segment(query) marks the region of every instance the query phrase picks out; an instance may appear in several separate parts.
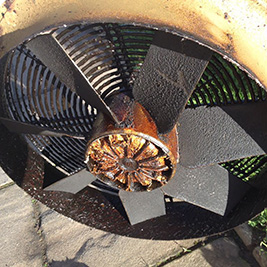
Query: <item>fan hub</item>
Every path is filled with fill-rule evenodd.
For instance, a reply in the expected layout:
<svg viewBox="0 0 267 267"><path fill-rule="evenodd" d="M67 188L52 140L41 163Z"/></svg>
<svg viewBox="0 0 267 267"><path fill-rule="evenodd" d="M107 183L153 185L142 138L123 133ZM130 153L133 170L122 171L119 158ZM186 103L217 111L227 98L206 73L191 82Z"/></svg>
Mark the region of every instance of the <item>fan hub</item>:
<svg viewBox="0 0 267 267"><path fill-rule="evenodd" d="M119 188L129 191L149 191L165 184L169 181L172 176L174 167L171 161L171 156L168 152L164 153L163 149L149 140L134 134L121 134L112 134L98 138L90 144L87 152L88 154L88 163L90 171L105 182L114 185Z"/></svg>
<svg viewBox="0 0 267 267"><path fill-rule="evenodd" d="M139 104L126 95L122 94L114 98L110 106L120 120L121 125L115 125L108 117L103 114L99 114L94 126L95 132L92 139L89 141L86 153L86 161L91 172L104 182L112 186L129 191L150 191L164 185L173 177L176 167L178 156L176 127L169 134L159 135L155 124L147 111Z"/></svg>
<svg viewBox="0 0 267 267"><path fill-rule="evenodd" d="M138 162L135 160L131 158L126 158L128 157L124 158L123 158L119 160L119 164L120 168L128 172L133 172L137 170L139 166L138 167Z"/></svg>

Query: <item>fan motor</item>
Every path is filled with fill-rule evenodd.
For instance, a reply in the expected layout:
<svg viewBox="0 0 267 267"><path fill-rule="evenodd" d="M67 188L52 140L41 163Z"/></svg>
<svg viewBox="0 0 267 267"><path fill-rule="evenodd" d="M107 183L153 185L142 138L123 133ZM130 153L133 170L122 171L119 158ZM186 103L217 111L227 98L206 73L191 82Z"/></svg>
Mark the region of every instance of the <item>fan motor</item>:
<svg viewBox="0 0 267 267"><path fill-rule="evenodd" d="M7 101L4 105L4 111L10 118L24 122L30 122L36 125L77 132L86 132L90 131L98 113L94 108L88 106L60 82L58 78L23 45L13 51L8 59L6 76L4 80L4 97ZM58 39L77 65L82 69L95 88L102 93L103 98L107 98L111 94L117 92L129 92L143 62L156 30L131 25L110 23L106 24L75 25L73 26L60 28L53 33ZM221 106L235 104L243 104L252 102L265 101L266 97L266 92L242 71L219 55L215 53L187 104L187 108L193 108L199 106ZM32 135L26 135L25 140L36 149L52 164L66 174L71 174L84 167L84 153L87 143L82 140L61 140L57 138ZM223 164L223 166L244 180L265 169L267 160L266 156L262 156Z"/></svg>
<svg viewBox="0 0 267 267"><path fill-rule="evenodd" d="M74 133L89 132L95 127L95 131L90 138L89 144L86 140L42 136L29 134L21 136L23 141L14 137L8 146L3 140L9 139L4 129L1 137L2 147L7 147L0 156L1 164L7 173L20 185L33 196L53 208L85 224L116 233L147 238L153 237L166 239L196 237L226 230L249 218L245 209L253 211L253 203L258 202L266 197L251 194L236 209L237 214L240 210L240 215L230 215L226 218L221 218L202 209L166 196L165 200L168 214L150 225L150 221L129 227L127 219L122 218L114 210L114 206L122 215L124 211L117 198L112 196L120 189L131 191L153 191L167 183L172 178L179 155L176 128L167 136L158 136L156 129L152 133L140 128L128 127L132 123L128 121L121 127L115 127L105 115L98 113L96 109L87 104L61 82L25 45L21 44L8 55L5 62L5 74L2 78L2 93L3 97L1 113L9 118L39 126L68 131ZM112 101L116 96L130 95L134 84L156 31L150 28L125 24L99 23L62 27L50 33L55 37L105 101ZM203 106L224 106L266 101L266 92L242 71L219 55L215 53L187 104L187 109ZM141 181L136 176L132 179L121 177L116 179L122 170L126 170L130 178L137 170L140 163L129 157L123 157L115 162L121 168L110 176L102 167L98 160L106 152L103 146L106 141L115 142L115 147L109 149L116 149L118 141L123 143L137 140L142 143L147 142L149 146L153 147L151 157L161 157L157 167L163 167L159 174ZM63 177L77 172L87 166L92 172L99 176L100 180L95 182L76 196L64 193L41 191L44 184L48 185ZM228 162L220 164L241 179L257 184L257 178L264 174L266 167L266 155ZM17 147L19 152L17 156L7 152L12 146ZM150 119L148 115L139 117L142 126ZM265 204L263 200L254 212L260 211ZM21 167L16 167L14 161L24 162ZM192 214L198 216L198 224L192 218ZM168 231L162 230L162 225L168 225ZM146 233L139 234L143 228L147 229ZM99 212L99 202L103 209ZM153 156L153 151L159 154ZM134 181L134 185L127 181ZM30 148L25 148L26 143ZM153 127L151 120L149 125Z"/></svg>
<svg viewBox="0 0 267 267"><path fill-rule="evenodd" d="M173 176L175 172L178 159L178 142L177 138L176 127L168 134L160 135L157 132L157 128L153 120L147 111L138 103L133 101L125 94L115 96L110 106L122 123L116 126L110 119L103 115L98 117L95 123L95 131L86 151L85 155L90 171L107 184L129 191L150 191L166 184Z"/></svg>

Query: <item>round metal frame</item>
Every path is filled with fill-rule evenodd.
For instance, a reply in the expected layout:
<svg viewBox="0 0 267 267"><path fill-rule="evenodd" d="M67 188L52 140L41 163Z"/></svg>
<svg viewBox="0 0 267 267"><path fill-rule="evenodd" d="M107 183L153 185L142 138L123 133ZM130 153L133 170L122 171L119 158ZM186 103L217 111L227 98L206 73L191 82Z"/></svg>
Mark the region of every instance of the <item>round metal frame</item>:
<svg viewBox="0 0 267 267"><path fill-rule="evenodd" d="M267 1L242 0L237 2L233 0L226 1L190 0L180 1L174 0L164 1L152 0L147 3L141 0L133 2L121 0L97 1L87 0L83 1L73 0L63 4L59 1L52 0L36 2L29 0L6 0L0 7L2 15L0 26L0 57L4 57L5 54L22 42L36 34L67 25L78 23L99 22L121 22L144 25L182 35L204 45L226 57L248 73L265 88L267 87L267 69L264 64L267 60ZM111 232L143 238L168 239L180 239L208 235L234 227L237 223L241 223L247 215L243 213L235 215L230 218L224 218L189 204L178 202L171 206L167 204L168 216L157 219L157 223L150 225L151 221L144 222L135 226L130 226L126 219L118 215L118 211L124 212L117 198L110 196L104 196L91 188L86 188L78 197L65 193L52 192L43 194L40 189L34 190L32 189L39 186L38 176L42 176L42 170L38 167L44 164L40 156L34 151L24 146L16 135L8 135L1 126L0 145L13 156L13 161L10 166L17 164L17 159L25 158L25 166L20 166L18 173L13 174L14 180L33 196L39 199L52 208L83 223ZM259 212L266 204L266 197L250 193L245 201L240 204L238 209L245 205L248 213L255 210ZM262 200L261 204L256 207L250 205L255 199ZM55 170L48 170L50 166L45 166L51 175L56 175ZM199 230L200 224L195 221L195 214L201 222L201 231ZM180 206L179 212L175 212L175 206ZM25 175L21 178L20 170ZM56 203L55 199L63 199ZM32 186L23 186L29 184Z"/></svg>

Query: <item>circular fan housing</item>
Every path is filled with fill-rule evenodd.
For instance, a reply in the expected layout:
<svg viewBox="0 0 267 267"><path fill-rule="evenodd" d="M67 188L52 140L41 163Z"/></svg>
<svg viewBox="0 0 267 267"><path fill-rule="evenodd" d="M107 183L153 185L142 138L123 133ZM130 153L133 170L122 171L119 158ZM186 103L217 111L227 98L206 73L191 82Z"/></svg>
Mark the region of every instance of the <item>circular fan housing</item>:
<svg viewBox="0 0 267 267"><path fill-rule="evenodd" d="M67 138L49 137L29 134L19 136L10 132L1 125L0 138L0 163L8 175L19 185L34 197L53 209L82 223L107 231L123 235L146 238L163 239L182 239L214 234L236 226L260 212L267 203L266 192L266 178L263 174L266 170L267 160L265 155L220 164L241 179L257 184L260 191L252 190L226 218L194 205L165 196L167 214L163 216L131 226L126 216L120 201L115 195L118 191L98 181L74 195L68 193L43 191L43 186L56 182L56 180L85 168L84 155L89 146L87 141ZM77 133L91 133L93 127L96 123L97 110L88 105L63 84L59 80L55 75L22 44L2 60L1 93L2 97L1 116L40 126ZM154 36L155 30L149 28L124 24L104 23L71 26L59 28L52 33L64 48L67 53L105 100L115 92L131 92L132 88ZM194 108L198 106L224 106L254 102L262 102L266 100L266 92L245 73L218 54L214 53L206 69L190 99L186 108ZM120 161L122 168L135 169L135 162ZM92 143L103 135L94 135ZM156 144L157 149L163 150L161 146Z"/></svg>

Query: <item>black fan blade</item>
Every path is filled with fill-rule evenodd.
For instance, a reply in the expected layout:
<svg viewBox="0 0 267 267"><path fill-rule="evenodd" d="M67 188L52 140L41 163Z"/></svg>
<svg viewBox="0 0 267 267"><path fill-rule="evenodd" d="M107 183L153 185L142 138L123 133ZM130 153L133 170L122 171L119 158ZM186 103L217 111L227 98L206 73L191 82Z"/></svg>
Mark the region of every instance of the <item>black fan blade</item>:
<svg viewBox="0 0 267 267"><path fill-rule="evenodd" d="M193 169L186 168L178 164L176 174L170 182L162 188L163 192L168 195L185 201L201 207L223 216L228 214L244 196L250 188L249 185L231 174L224 168L217 164L209 166Z"/></svg>
<svg viewBox="0 0 267 267"><path fill-rule="evenodd" d="M20 134L32 134L48 136L55 137L64 137L62 136L78 139L85 139L85 135L84 135L77 133L70 132L58 130L49 129L44 127L37 126L32 124L21 122L6 118L0 117L0 122L7 128L12 132L14 132Z"/></svg>
<svg viewBox="0 0 267 267"><path fill-rule="evenodd" d="M195 167L208 165L214 163L219 163L263 154L267 154L267 116L265 116L267 108L267 101L262 102L237 105L231 105L223 107L198 107L194 109L186 109L179 120L178 128L179 142L180 164L186 167Z"/></svg>
<svg viewBox="0 0 267 267"><path fill-rule="evenodd" d="M115 115L109 108L98 93L94 89L86 77L78 67L73 61L67 54L64 49L58 41L51 35L41 35L31 40L26 44L27 48L31 50L37 57L39 59L59 78L61 82L62 82L80 97L87 103L101 111L111 117L114 121L118 123L118 121Z"/></svg>
<svg viewBox="0 0 267 267"><path fill-rule="evenodd" d="M165 133L171 130L177 122L178 117L183 110L189 98L207 65L212 53L210 50L196 43L178 36L162 32L158 32L155 36L153 42L148 51L143 65L133 88L133 93L135 100L142 104L149 112L152 117L155 121L160 133Z"/></svg>
<svg viewBox="0 0 267 267"><path fill-rule="evenodd" d="M57 191L68 192L73 194L77 193L90 184L97 179L96 178L96 177L90 173L90 172L85 169L82 170L72 175L66 177L44 188L44 190L49 191Z"/></svg>
<svg viewBox="0 0 267 267"><path fill-rule="evenodd" d="M119 191L119 196L126 212L128 217L131 224L132 225L157 217L161 216L166 214L164 196L160 189L157 189L150 192L129 192L122 190Z"/></svg>

